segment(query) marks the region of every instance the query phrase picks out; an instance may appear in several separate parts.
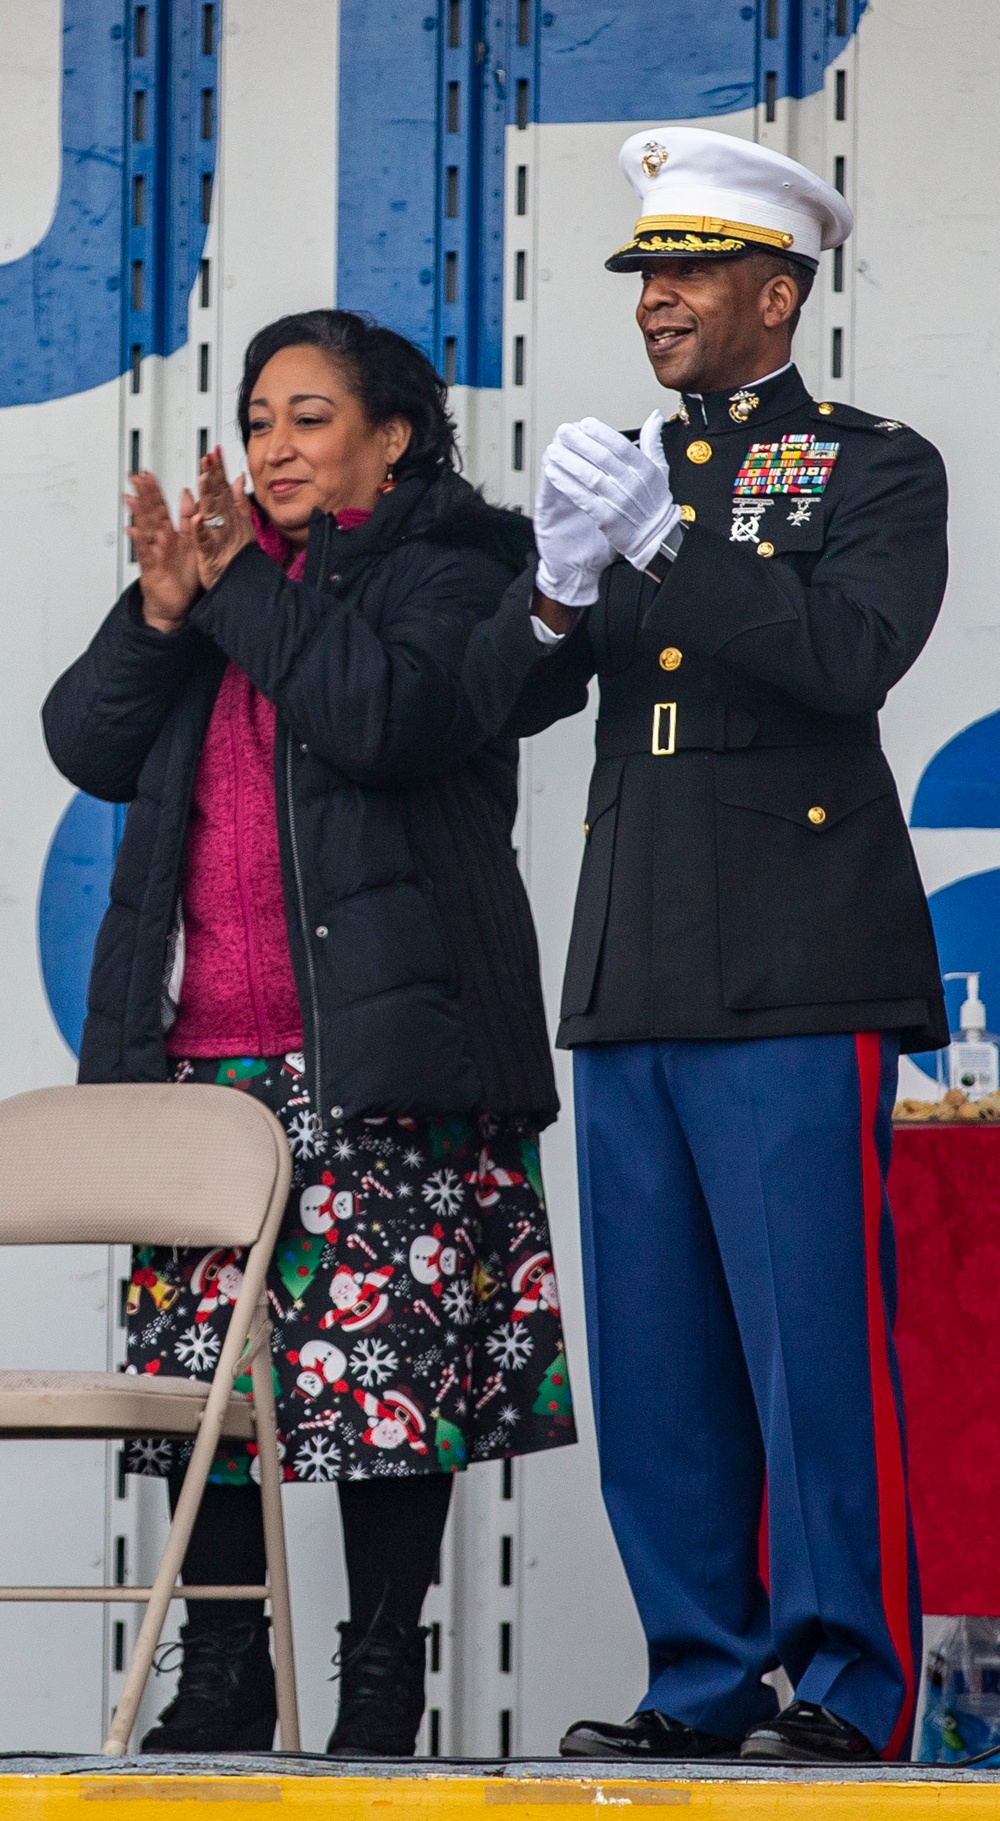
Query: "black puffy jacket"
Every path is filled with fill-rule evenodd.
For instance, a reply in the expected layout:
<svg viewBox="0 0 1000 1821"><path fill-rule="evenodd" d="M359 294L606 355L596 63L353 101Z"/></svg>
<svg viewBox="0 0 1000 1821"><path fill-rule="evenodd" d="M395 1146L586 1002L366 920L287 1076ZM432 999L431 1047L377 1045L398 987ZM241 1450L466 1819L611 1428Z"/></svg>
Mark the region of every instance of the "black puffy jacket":
<svg viewBox="0 0 1000 1821"><path fill-rule="evenodd" d="M311 525L304 580L295 584L254 545L241 552L177 634L160 634L143 622L137 584L121 596L87 650L53 687L42 713L49 750L60 771L83 791L129 805L108 908L96 945L80 1060L81 1081L162 1080L168 1072L159 1009L165 953L181 885L188 807L199 754L226 661L233 659L277 709L275 784L289 940L303 1018L309 1081L324 1116L481 1110L552 1120L558 1108L542 1002L534 928L510 838L517 802L517 743L485 739L457 682L467 642L477 623L491 614L531 545L527 521L487 505L467 483L448 471L432 481L410 478L381 499L368 524L346 532L318 512Z"/></svg>

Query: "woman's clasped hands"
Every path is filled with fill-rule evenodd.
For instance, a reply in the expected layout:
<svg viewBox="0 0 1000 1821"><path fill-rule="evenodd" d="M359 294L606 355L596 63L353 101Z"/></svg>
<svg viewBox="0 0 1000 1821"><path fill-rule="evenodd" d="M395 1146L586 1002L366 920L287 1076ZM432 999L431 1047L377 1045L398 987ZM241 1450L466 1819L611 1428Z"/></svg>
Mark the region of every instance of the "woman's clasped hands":
<svg viewBox="0 0 1000 1821"><path fill-rule="evenodd" d="M146 470L130 476L132 491L124 496L132 518L127 530L139 569L143 616L147 624L163 633L179 630L199 593L215 586L238 552L255 541L250 502L246 494L246 475L240 474L232 484L228 481L221 449L217 447L201 459L197 501L189 488L181 496L178 524L174 524L161 487L155 476Z"/></svg>

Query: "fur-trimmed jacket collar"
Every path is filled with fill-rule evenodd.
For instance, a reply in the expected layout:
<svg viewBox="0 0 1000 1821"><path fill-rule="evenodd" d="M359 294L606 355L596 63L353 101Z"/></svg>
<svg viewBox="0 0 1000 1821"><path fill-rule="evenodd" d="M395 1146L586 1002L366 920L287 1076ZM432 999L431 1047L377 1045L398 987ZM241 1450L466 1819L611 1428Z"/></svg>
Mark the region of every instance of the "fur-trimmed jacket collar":
<svg viewBox="0 0 1000 1821"><path fill-rule="evenodd" d="M314 513L310 529L310 542L316 541L320 533L331 533L336 539L338 567L343 569L418 539L452 548L477 550L499 562L516 576L535 550L531 521L514 511L488 503L478 489L452 470L446 469L431 479L415 475L402 481L380 498L370 519L365 524L346 531L321 512Z"/></svg>

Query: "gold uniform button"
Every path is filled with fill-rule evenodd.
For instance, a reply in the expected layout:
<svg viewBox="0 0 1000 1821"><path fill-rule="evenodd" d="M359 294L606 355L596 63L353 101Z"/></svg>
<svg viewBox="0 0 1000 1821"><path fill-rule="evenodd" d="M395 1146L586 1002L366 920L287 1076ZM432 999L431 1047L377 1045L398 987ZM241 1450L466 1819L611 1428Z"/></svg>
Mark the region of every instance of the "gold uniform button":
<svg viewBox="0 0 1000 1821"><path fill-rule="evenodd" d="M590 829L590 824L586 820L583 824L583 830L585 837L589 837Z"/></svg>
<svg viewBox="0 0 1000 1821"><path fill-rule="evenodd" d="M808 820L815 826L821 826L827 820L827 813L823 807L815 806L808 809Z"/></svg>
<svg viewBox="0 0 1000 1821"><path fill-rule="evenodd" d="M688 459L699 466L706 463L712 458L712 446L706 440L695 440L687 446L686 454Z"/></svg>
<svg viewBox="0 0 1000 1821"><path fill-rule="evenodd" d="M682 653L678 648L669 647L660 652L659 659L660 666L666 671L675 671L682 663Z"/></svg>
<svg viewBox="0 0 1000 1821"><path fill-rule="evenodd" d="M686 504L680 506L681 521L686 524L693 523L696 521L696 511L694 507Z"/></svg>
<svg viewBox="0 0 1000 1821"><path fill-rule="evenodd" d="M769 558L773 556L775 552L775 548L772 542L764 541L757 545L757 554L762 557Z"/></svg>
<svg viewBox="0 0 1000 1821"><path fill-rule="evenodd" d="M833 404L828 402L823 402L818 404L817 409L820 414L824 416L833 416L835 408Z"/></svg>

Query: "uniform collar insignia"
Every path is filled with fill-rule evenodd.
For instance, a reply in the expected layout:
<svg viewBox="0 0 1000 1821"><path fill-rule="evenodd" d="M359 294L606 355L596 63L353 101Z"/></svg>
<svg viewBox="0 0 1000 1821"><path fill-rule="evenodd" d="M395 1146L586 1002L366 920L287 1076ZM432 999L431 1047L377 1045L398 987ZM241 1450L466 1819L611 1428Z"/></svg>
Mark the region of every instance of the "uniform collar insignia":
<svg viewBox="0 0 1000 1821"><path fill-rule="evenodd" d="M692 423L712 436L722 433L737 434L751 423L754 431L763 425L790 415L810 403L809 395L796 368L792 365L771 378L722 393L703 395L683 394L682 408L688 415L680 421Z"/></svg>
<svg viewBox="0 0 1000 1821"><path fill-rule="evenodd" d="M760 399L757 393L747 388L741 388L732 395L729 405L729 416L735 424L746 424L755 411L759 409Z"/></svg>

